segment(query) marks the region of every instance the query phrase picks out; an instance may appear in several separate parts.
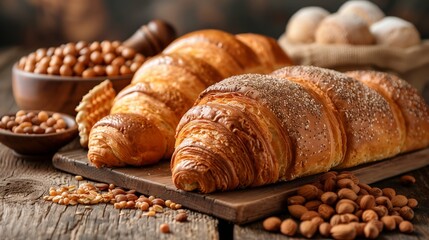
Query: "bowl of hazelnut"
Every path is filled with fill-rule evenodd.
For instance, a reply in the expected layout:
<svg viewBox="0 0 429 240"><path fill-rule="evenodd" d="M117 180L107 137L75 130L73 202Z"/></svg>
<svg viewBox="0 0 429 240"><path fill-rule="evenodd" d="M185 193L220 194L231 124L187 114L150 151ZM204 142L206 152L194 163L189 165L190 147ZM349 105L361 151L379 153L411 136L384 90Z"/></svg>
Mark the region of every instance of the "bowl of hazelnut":
<svg viewBox="0 0 429 240"><path fill-rule="evenodd" d="M59 149L74 139L78 133L77 125L73 117L66 114L48 111L26 110L19 110L17 113L2 115L0 122L0 142L13 150L14 154L18 155L33 156L39 156L50 155L54 153Z"/></svg>
<svg viewBox="0 0 429 240"><path fill-rule="evenodd" d="M76 114L74 110L84 95L96 85L107 79L111 81L116 92L120 90L130 83L134 73L140 66L144 62L145 58L142 54L138 53L132 48L123 46L120 41L104 41L100 42L96 41L89 43L82 41L75 43L68 43L57 47L45 48L41 48L23 57L13 66L12 73L12 85L14 98L20 109L41 109L62 112L72 115Z"/></svg>

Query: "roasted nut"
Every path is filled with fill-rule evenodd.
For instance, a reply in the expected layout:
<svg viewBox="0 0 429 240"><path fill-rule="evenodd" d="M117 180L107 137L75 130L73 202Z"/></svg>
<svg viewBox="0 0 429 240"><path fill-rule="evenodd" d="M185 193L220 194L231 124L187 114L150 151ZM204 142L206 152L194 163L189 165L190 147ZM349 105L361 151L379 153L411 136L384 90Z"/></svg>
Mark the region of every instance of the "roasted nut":
<svg viewBox="0 0 429 240"><path fill-rule="evenodd" d="M288 205L288 210L290 214L294 217L298 219L300 219L303 214L308 211L308 209L301 205L290 205L289 207Z"/></svg>
<svg viewBox="0 0 429 240"><path fill-rule="evenodd" d="M378 220L378 215L375 211L371 209L366 209L368 210L363 211L362 215L362 219L364 222L368 222L372 220Z"/></svg>
<svg viewBox="0 0 429 240"><path fill-rule="evenodd" d="M357 194L352 190L347 188L343 188L338 191L338 197L341 199L349 199L353 201L355 201L357 198Z"/></svg>
<svg viewBox="0 0 429 240"><path fill-rule="evenodd" d="M287 199L288 205L304 205L305 201L305 198L303 196L299 196L298 195L290 197Z"/></svg>
<svg viewBox="0 0 429 240"><path fill-rule="evenodd" d="M280 226L280 232L283 234L287 236L294 236L297 230L298 226L296 222L293 219L289 218L283 221Z"/></svg>
<svg viewBox="0 0 429 240"><path fill-rule="evenodd" d="M372 188L368 191L368 192L376 198L382 196L383 194L382 190L380 188L374 187Z"/></svg>
<svg viewBox="0 0 429 240"><path fill-rule="evenodd" d="M352 213L356 210L355 209L354 205L348 202L338 202L336 206L336 212L339 214Z"/></svg>
<svg viewBox="0 0 429 240"><path fill-rule="evenodd" d="M406 206L402 207L399 211L400 216L404 217L403 218L403 219L408 220L412 220L414 217L414 212L410 207Z"/></svg>
<svg viewBox="0 0 429 240"><path fill-rule="evenodd" d="M399 225L399 230L404 233L412 233L414 230L413 224L411 222L407 221L402 221Z"/></svg>
<svg viewBox="0 0 429 240"><path fill-rule="evenodd" d="M379 217L380 218L388 214L388 210L385 206L379 205L381 206L376 206L371 209L374 210L377 214Z"/></svg>
<svg viewBox="0 0 429 240"><path fill-rule="evenodd" d="M396 196L392 197L391 202L394 208L395 207L402 207L407 205L408 203L408 199L403 195L394 195Z"/></svg>
<svg viewBox="0 0 429 240"><path fill-rule="evenodd" d="M334 178L328 178L324 183L323 191L328 192L332 192L336 190L336 182Z"/></svg>
<svg viewBox="0 0 429 240"><path fill-rule="evenodd" d="M322 202L318 200L312 200L307 202L306 202L304 206L310 211L317 211L319 206L323 203Z"/></svg>
<svg viewBox="0 0 429 240"><path fill-rule="evenodd" d="M396 222L394 217L392 216L385 216L381 218L382 223L383 221L384 227L384 228L390 231L394 230L396 227Z"/></svg>
<svg viewBox="0 0 429 240"><path fill-rule="evenodd" d="M389 198L390 199L392 199L394 195L395 196L396 195L396 191L392 188L383 188L382 191L383 195Z"/></svg>
<svg viewBox="0 0 429 240"><path fill-rule="evenodd" d="M374 196L370 195L363 195L359 202L360 208L364 210L368 209L372 209L375 205L375 200Z"/></svg>
<svg viewBox="0 0 429 240"><path fill-rule="evenodd" d="M418 202L417 200L413 198L409 198L408 201L408 205L409 207L414 209L415 208L418 206Z"/></svg>
<svg viewBox="0 0 429 240"><path fill-rule="evenodd" d="M319 233L324 237L326 237L330 236L330 231L332 227L329 223L325 222L324 222L319 225Z"/></svg>
<svg viewBox="0 0 429 240"><path fill-rule="evenodd" d="M339 179L337 182L337 186L340 188L350 188L351 190L352 185L356 185L355 184L351 179L347 178L342 178L344 179Z"/></svg>
<svg viewBox="0 0 429 240"><path fill-rule="evenodd" d="M319 217L319 216L318 212L314 211L308 211L303 214L302 215L300 219L302 221L310 220L314 218L315 217Z"/></svg>
<svg viewBox="0 0 429 240"><path fill-rule="evenodd" d="M374 239L378 237L379 233L379 229L377 227L374 223L375 222L368 222L364 228L364 234L366 238Z"/></svg>
<svg viewBox="0 0 429 240"><path fill-rule="evenodd" d="M307 238L311 238L316 232L318 229L318 225L314 224L312 221L306 220L308 221L302 221L299 226L299 230L301 234Z"/></svg>
<svg viewBox="0 0 429 240"><path fill-rule="evenodd" d="M342 223L359 222L359 221L358 217L353 214L349 213L345 213L347 214L341 214L340 217L340 222Z"/></svg>
<svg viewBox="0 0 429 240"><path fill-rule="evenodd" d="M322 202L328 205L332 205L337 201L338 197L336 193L332 192L326 192L322 194L320 198Z"/></svg>
<svg viewBox="0 0 429 240"><path fill-rule="evenodd" d="M176 215L175 220L179 222L186 222L187 220L187 214L185 213L180 213Z"/></svg>
<svg viewBox="0 0 429 240"><path fill-rule="evenodd" d="M375 199L376 204L385 206L388 210L390 210L394 207L393 206L389 198L385 196L380 196Z"/></svg>
<svg viewBox="0 0 429 240"><path fill-rule="evenodd" d="M329 220L331 216L335 213L335 210L330 206L326 204L321 204L318 209L319 216L326 220Z"/></svg>
<svg viewBox="0 0 429 240"><path fill-rule="evenodd" d="M170 229L168 224L166 223L164 223L160 225L160 232L165 234L166 233L170 233Z"/></svg>
<svg viewBox="0 0 429 240"><path fill-rule="evenodd" d="M353 224L341 224L333 226L332 227L330 231L331 235L334 239L354 239L356 236L356 229Z"/></svg>
<svg viewBox="0 0 429 240"><path fill-rule="evenodd" d="M311 200L317 197L318 191L317 187L314 187L316 186L310 184L306 184L298 188L297 192L298 194L299 195L303 197L307 200Z"/></svg>
<svg viewBox="0 0 429 240"><path fill-rule="evenodd" d="M263 228L267 231L276 232L280 230L281 220L277 217L269 217L263 221Z"/></svg>
<svg viewBox="0 0 429 240"><path fill-rule="evenodd" d="M413 176L409 175L405 175L401 177L400 180L403 184L407 185L411 185L415 183L416 181L416 180Z"/></svg>

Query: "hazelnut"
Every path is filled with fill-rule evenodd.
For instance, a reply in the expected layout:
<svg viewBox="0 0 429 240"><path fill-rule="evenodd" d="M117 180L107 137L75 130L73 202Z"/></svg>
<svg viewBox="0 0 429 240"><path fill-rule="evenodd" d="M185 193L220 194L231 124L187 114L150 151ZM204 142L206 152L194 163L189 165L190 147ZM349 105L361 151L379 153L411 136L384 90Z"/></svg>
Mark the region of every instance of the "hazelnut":
<svg viewBox="0 0 429 240"><path fill-rule="evenodd" d="M411 208L416 208L418 206L418 202L417 200L413 198L409 198L408 201L408 206Z"/></svg>

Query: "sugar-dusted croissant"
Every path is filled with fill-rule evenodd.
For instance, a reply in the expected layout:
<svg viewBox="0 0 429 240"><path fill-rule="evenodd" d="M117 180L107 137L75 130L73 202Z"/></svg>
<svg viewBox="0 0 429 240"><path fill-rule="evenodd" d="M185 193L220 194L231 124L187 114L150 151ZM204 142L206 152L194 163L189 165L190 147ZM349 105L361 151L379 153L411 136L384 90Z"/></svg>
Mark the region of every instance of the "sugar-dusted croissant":
<svg viewBox="0 0 429 240"><path fill-rule="evenodd" d="M172 177L174 184L180 189L191 191L197 190L206 193L267 184L322 172L335 168L343 168L390 157L402 152L429 146L429 109L420 96L404 81L398 78L384 73L368 72L349 72L349 76L357 77L360 81L339 72L310 66L294 66L280 69L269 75L247 74L231 77L211 86L201 93L195 104L182 118L177 128L176 139L176 147L171 161Z"/></svg>
<svg viewBox="0 0 429 240"><path fill-rule="evenodd" d="M274 39L256 34L244 34L234 35L218 30L202 30L185 35L171 43L161 54L154 57L145 62L133 77L132 83L119 93L114 101L110 114L95 124L90 133L88 147L88 159L97 167L103 166L144 165L155 163L161 159L171 157L174 149L175 136L175 129L181 117L193 104L198 95L207 87L227 77L237 74L253 72L268 73L282 66L291 65L291 61Z"/></svg>

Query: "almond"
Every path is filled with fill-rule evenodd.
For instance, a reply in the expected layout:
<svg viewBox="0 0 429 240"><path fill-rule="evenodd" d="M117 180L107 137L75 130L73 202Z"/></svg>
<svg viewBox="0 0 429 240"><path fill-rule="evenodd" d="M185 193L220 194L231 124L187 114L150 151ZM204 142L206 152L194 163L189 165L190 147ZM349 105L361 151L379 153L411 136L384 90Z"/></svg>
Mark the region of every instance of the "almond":
<svg viewBox="0 0 429 240"><path fill-rule="evenodd" d="M304 213L303 213L301 217L300 218L301 221L304 221L313 219L315 217L319 217L319 213L315 211L308 211Z"/></svg>
<svg viewBox="0 0 429 240"><path fill-rule="evenodd" d="M354 224L339 224L332 227L330 233L331 231L331 236L335 239L354 239L356 236L356 229L354 226Z"/></svg>
<svg viewBox="0 0 429 240"><path fill-rule="evenodd" d="M317 211L318 207L322 204L322 202L318 200L310 200L312 201L308 201L304 206L310 211Z"/></svg>
<svg viewBox="0 0 429 240"><path fill-rule="evenodd" d="M395 207L402 207L407 205L408 203L408 199L403 195L394 195L396 196L392 197L391 202L394 208Z"/></svg>
<svg viewBox="0 0 429 240"><path fill-rule="evenodd" d="M332 192L326 192L320 196L322 197L320 198L322 202L328 205L332 205L337 201L338 197L336 193Z"/></svg>
<svg viewBox="0 0 429 240"><path fill-rule="evenodd" d="M288 210L290 214L294 217L298 219L300 219L303 214L308 211L308 209L301 205L290 205L289 207L288 205Z"/></svg>
<svg viewBox="0 0 429 240"><path fill-rule="evenodd" d="M297 193L298 195L303 197L307 200L311 200L317 197L318 193L318 188L315 186L310 184L306 184L298 188Z"/></svg>
<svg viewBox="0 0 429 240"><path fill-rule="evenodd" d="M320 216L321 217L326 220L328 220L335 212L335 210L330 206L326 204L321 204L318 209L318 212Z"/></svg>
<svg viewBox="0 0 429 240"><path fill-rule="evenodd" d="M296 195L296 196L289 197L287 200L289 206L290 205L304 205L305 201L305 198L301 196Z"/></svg>
<svg viewBox="0 0 429 240"><path fill-rule="evenodd" d="M298 226L296 222L293 219L289 218L288 218L281 223L280 228L280 232L285 235L288 236L294 236L297 230Z"/></svg>
<svg viewBox="0 0 429 240"><path fill-rule="evenodd" d="M335 191L336 187L336 182L334 178L328 178L324 183L323 191L324 190L326 192L331 192Z"/></svg>
<svg viewBox="0 0 429 240"><path fill-rule="evenodd" d="M267 231L275 232L280 230L281 220L277 217L269 217L263 221L263 228Z"/></svg>

